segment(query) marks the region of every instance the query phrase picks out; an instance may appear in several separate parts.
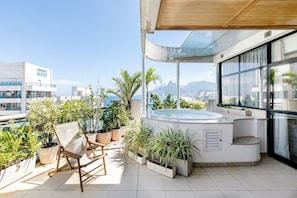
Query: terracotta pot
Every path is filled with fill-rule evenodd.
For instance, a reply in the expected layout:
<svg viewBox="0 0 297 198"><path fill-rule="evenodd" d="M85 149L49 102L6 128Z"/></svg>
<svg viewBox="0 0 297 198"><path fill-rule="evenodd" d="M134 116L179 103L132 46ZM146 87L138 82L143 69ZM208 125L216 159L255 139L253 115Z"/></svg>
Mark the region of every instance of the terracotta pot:
<svg viewBox="0 0 297 198"><path fill-rule="evenodd" d="M97 141L100 143L106 144L110 143L111 139L112 133L110 130L109 132L99 133L97 133Z"/></svg>
<svg viewBox="0 0 297 198"><path fill-rule="evenodd" d="M113 129L112 132L112 138L110 138L114 141L116 141L120 140L121 136L121 129Z"/></svg>

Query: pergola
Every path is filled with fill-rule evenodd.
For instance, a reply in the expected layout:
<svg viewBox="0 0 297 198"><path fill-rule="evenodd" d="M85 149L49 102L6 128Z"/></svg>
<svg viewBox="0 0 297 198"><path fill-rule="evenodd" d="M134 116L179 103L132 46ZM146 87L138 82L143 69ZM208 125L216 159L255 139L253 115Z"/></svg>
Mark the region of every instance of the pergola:
<svg viewBox="0 0 297 198"><path fill-rule="evenodd" d="M179 62L213 62L213 57L229 47L261 30L267 30L268 35L270 30L293 30L297 29L297 0L198 0L140 0L141 34L141 38L143 58L142 68L143 76L142 80L145 85L145 70L146 72L145 59L147 58L158 61L167 62L173 62L177 64L177 103L179 108ZM147 40L146 34L152 34L156 31L161 31L164 30L190 30L192 31L180 47L169 47L157 45ZM142 92L143 98L143 113L145 116L146 110L146 90L144 85Z"/></svg>

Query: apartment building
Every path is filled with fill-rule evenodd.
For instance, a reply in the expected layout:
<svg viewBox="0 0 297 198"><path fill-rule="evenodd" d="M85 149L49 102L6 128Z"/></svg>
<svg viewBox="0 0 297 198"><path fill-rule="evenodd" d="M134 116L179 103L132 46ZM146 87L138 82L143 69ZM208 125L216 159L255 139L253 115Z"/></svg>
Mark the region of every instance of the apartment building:
<svg viewBox="0 0 297 198"><path fill-rule="evenodd" d="M0 62L0 116L5 115L10 115L27 113L28 105L32 99L42 97L54 97L57 90L56 86L53 83L53 72L51 69L36 65L26 62Z"/></svg>

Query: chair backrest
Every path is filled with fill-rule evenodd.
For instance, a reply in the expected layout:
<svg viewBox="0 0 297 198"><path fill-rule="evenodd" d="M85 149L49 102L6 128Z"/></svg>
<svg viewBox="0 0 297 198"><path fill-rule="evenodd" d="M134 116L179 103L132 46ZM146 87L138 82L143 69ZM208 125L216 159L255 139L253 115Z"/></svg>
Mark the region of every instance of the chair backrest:
<svg viewBox="0 0 297 198"><path fill-rule="evenodd" d="M87 145L87 141L84 136L83 131L78 122L68 122L70 123L66 123L54 125L54 129L60 144L64 149L64 150L77 154L81 155L85 153L87 148L86 143Z"/></svg>

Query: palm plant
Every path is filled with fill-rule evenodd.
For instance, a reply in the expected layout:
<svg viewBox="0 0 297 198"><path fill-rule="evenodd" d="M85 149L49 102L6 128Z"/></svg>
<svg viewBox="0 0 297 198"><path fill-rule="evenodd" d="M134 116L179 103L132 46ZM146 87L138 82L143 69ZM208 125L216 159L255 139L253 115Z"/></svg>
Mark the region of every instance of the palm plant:
<svg viewBox="0 0 297 198"><path fill-rule="evenodd" d="M108 89L107 92L115 95L120 98L126 107L126 108L129 112L131 109L131 104L132 98L141 86L142 85L141 76L142 75L141 72L137 72L130 76L127 70L121 70L120 72L121 78L112 78L115 82L115 89Z"/></svg>
<svg viewBox="0 0 297 198"><path fill-rule="evenodd" d="M154 74L155 70L155 68L149 68L146 73L146 110L148 110L148 102L149 98L147 97L149 97L148 88L149 83L153 82L154 84L158 81L161 82L161 77L158 75Z"/></svg>

